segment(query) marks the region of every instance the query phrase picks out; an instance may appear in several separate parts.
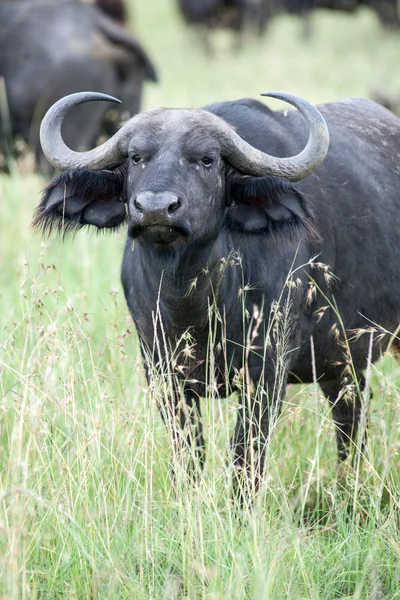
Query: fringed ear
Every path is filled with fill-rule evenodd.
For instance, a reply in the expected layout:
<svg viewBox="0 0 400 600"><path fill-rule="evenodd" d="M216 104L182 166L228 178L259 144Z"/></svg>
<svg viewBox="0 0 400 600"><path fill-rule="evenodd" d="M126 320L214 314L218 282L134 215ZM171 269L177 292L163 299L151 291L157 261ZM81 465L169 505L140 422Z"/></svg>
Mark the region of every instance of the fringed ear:
<svg viewBox="0 0 400 600"><path fill-rule="evenodd" d="M288 232L303 231L308 239L315 241L319 238L314 225L314 220L310 210L302 194L290 183L283 179L275 177L243 177L236 174L228 178L227 193L229 207L227 216L228 226L235 231L250 234L277 232L283 233Z"/></svg>
<svg viewBox="0 0 400 600"><path fill-rule="evenodd" d="M117 227L125 221L126 213L123 197L125 176L125 169L123 164L112 171L93 171L85 169L78 169L69 171L62 174L49 184L44 191L42 201L36 209L32 226L40 230L46 235L55 230L64 233L89 225L94 226L99 229Z"/></svg>

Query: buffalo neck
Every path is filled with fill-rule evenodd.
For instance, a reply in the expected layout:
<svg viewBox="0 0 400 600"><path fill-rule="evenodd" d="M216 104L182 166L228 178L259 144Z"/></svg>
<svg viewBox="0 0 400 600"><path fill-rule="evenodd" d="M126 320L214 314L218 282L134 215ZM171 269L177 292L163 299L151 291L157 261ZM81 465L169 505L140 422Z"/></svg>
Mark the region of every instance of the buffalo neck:
<svg viewBox="0 0 400 600"><path fill-rule="evenodd" d="M153 304L157 299L166 324L170 323L173 328L185 329L191 327L206 327L209 310L213 304L219 305L219 300L221 289L236 288L228 297L237 299L237 290L241 280L240 269L231 249L228 236L221 235L211 242L187 245L184 249L174 253L161 252L156 248L139 244L135 246L132 258L140 269L147 296ZM227 296L225 292L224 297L226 302Z"/></svg>

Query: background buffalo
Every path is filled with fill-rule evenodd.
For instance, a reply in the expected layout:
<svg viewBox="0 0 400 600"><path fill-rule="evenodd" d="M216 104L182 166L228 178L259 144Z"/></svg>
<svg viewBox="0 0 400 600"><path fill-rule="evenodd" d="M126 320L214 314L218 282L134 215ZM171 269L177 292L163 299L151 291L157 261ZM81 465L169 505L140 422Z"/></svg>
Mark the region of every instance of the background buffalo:
<svg viewBox="0 0 400 600"><path fill-rule="evenodd" d="M117 108L109 113L106 104L95 108L81 107L69 117L64 129L65 138L77 149L91 147L101 134L112 135L116 130L122 117L127 117L139 112L143 86L145 80L156 81L156 71L146 52L137 40L94 5L83 3L77 0L63 0L56 2L49 0L21 0L16 2L0 2L0 73L5 83L1 99L2 108L0 122L0 149L4 154L12 153L14 140L20 137L34 148L38 166L43 169L49 168L38 145L38 131L41 119L53 102L68 93L82 91L88 87L117 95L123 102L125 109Z"/></svg>
<svg viewBox="0 0 400 600"><path fill-rule="evenodd" d="M206 0L202 2L195 0L178 0L179 9L186 22L190 25L196 25L204 30L231 29L239 36L245 30L255 31L260 34L264 33L268 25L274 17L284 14L296 15L304 19L307 33L311 32L310 17L315 9L325 9L352 14L361 8L368 7L374 11L383 27L390 29L398 29L400 25L397 0Z"/></svg>

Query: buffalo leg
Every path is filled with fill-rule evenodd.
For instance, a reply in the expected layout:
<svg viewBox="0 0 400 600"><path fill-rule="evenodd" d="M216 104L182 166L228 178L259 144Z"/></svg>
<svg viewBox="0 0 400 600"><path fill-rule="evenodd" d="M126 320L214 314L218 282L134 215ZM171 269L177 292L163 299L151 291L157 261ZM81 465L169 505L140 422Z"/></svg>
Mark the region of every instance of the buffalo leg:
<svg viewBox="0 0 400 600"><path fill-rule="evenodd" d="M357 438L362 406L362 393L365 387L365 379L361 374L358 379L358 386L351 398L343 394L343 387L340 380L328 381L320 381L320 387L332 406L332 414L336 429L338 451L340 460L343 461L347 458L357 442ZM361 444L364 445L364 439Z"/></svg>
<svg viewBox="0 0 400 600"><path fill-rule="evenodd" d="M233 457L233 498L242 506L248 495L253 496L259 489L264 467L269 432L271 425L271 421L277 417L277 410L271 407L277 407L278 402L273 402L269 404L265 396L261 400L255 399L244 399L242 404L239 408L236 426L231 441L231 445Z"/></svg>
<svg viewBox="0 0 400 600"><path fill-rule="evenodd" d="M169 430L171 435L173 447L173 459L172 464L177 463L187 470L190 479L195 480L199 469L203 468L205 457L205 445L201 418L199 397L187 393L183 394L178 392L173 397L167 411L164 406L161 409L161 415ZM173 467L173 479L176 480L176 473Z"/></svg>

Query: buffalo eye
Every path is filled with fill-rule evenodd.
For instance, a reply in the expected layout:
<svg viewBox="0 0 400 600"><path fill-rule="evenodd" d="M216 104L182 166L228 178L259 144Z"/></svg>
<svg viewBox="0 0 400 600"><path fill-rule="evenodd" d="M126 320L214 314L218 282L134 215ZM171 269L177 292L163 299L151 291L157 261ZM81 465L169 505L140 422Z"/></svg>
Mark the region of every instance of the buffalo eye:
<svg viewBox="0 0 400 600"><path fill-rule="evenodd" d="M141 160L141 156L139 154L135 154L131 156L132 160L132 161L136 166Z"/></svg>
<svg viewBox="0 0 400 600"><path fill-rule="evenodd" d="M212 158L208 156L204 156L201 160L202 160L202 163L204 166L210 168L213 163L214 162Z"/></svg>

